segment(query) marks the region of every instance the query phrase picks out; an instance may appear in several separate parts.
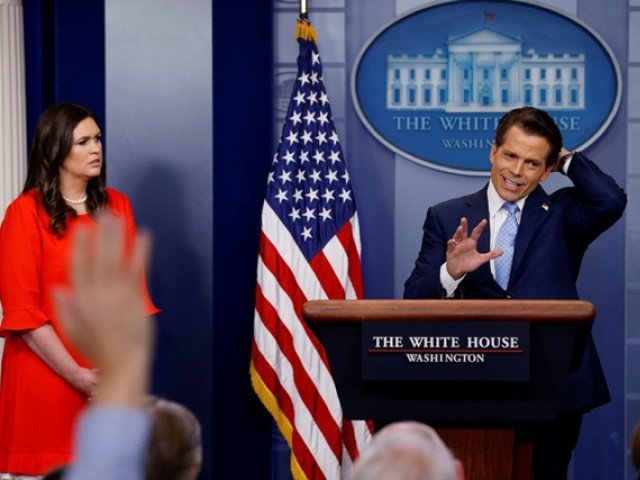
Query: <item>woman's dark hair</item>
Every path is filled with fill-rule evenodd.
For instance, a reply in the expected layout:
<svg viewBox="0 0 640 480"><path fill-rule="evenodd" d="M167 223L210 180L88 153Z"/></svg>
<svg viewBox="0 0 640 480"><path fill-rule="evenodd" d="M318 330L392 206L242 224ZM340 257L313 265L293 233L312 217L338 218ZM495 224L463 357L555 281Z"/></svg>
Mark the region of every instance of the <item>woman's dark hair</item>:
<svg viewBox="0 0 640 480"><path fill-rule="evenodd" d="M76 211L67 205L60 192L60 181L59 174L60 168L73 146L73 131L80 122L87 118L93 119L102 131L97 115L85 106L67 102L62 102L50 106L43 112L37 123L28 162L27 178L23 189L23 193L36 188L41 194L45 210L51 218L50 227L56 235L61 236L65 233L67 225L66 221L68 216L72 217L77 215ZM107 205L106 178L106 163L103 157L102 169L99 176L90 180L86 191L87 195L86 208L89 215L93 216Z"/></svg>
<svg viewBox="0 0 640 480"><path fill-rule="evenodd" d="M147 467L146 480L161 480L165 479L180 480L190 480L196 478L202 463L201 427L195 415L183 405L161 398L149 395L146 399L146 410L152 418L153 424L146 465Z"/></svg>
<svg viewBox="0 0 640 480"><path fill-rule="evenodd" d="M496 147L500 147L505 140L506 134L512 126L518 126L524 130L527 134L539 136L544 138L549 142L550 148L546 161L547 167L556 163L562 147L563 141L561 133L554 121L545 111L532 107L521 107L507 112L501 119L498 125L494 142Z"/></svg>

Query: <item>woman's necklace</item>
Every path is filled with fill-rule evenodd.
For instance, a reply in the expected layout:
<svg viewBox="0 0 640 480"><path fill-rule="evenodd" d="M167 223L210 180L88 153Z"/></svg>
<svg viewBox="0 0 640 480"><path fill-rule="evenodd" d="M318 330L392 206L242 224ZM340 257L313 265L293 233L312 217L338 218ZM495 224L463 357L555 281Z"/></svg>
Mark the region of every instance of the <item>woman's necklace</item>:
<svg viewBox="0 0 640 480"><path fill-rule="evenodd" d="M86 191L85 191L80 199L70 199L66 197L62 196L62 197L68 204L75 205L80 205L86 202L88 197Z"/></svg>

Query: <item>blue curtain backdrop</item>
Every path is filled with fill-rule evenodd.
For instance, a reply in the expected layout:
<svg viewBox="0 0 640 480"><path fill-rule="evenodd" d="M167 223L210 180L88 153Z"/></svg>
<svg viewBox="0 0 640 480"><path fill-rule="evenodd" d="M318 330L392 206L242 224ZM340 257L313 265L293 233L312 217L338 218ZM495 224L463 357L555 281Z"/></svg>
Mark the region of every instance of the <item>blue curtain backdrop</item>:
<svg viewBox="0 0 640 480"><path fill-rule="evenodd" d="M45 107L59 101L68 100L87 105L95 111L104 125L105 119L104 4L102 0L87 2L75 0L23 0L24 20L27 120L28 140L30 144L35 123Z"/></svg>
<svg viewBox="0 0 640 480"><path fill-rule="evenodd" d="M266 410L259 402L251 387L248 373L252 335L255 282L261 209L266 187L267 170L272 156L273 35L271 2L239 2L232 0L216 0L214 5L214 296L214 445L215 479L243 478L270 479L271 421Z"/></svg>

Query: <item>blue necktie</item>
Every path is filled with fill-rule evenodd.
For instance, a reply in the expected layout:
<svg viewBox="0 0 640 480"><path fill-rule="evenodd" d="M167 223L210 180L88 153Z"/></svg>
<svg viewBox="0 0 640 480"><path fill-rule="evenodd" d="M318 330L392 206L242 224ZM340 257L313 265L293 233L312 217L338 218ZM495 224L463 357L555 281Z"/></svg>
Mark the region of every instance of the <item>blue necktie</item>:
<svg viewBox="0 0 640 480"><path fill-rule="evenodd" d="M509 215L502 225L498 234L495 249L503 249L503 254L495 260L495 280L502 288L506 290L508 286L512 263L516 236L518 229L518 224L516 215L520 208L514 202L505 202L501 208L505 209Z"/></svg>

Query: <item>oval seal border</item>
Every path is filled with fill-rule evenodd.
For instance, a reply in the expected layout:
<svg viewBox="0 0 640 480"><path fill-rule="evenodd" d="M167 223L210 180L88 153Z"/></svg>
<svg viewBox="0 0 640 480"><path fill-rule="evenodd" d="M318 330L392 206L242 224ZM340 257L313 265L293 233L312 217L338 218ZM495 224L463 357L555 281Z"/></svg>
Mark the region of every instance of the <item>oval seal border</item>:
<svg viewBox="0 0 640 480"><path fill-rule="evenodd" d="M490 171L468 170L434 163L410 153L387 139L378 131L365 114L360 103L360 99L357 87L357 76L364 56L381 35L396 24L419 12L449 4L461 3L467 0L442 0L412 9L386 23L375 31L362 46L355 60L351 75L350 84L353 104L358 116L370 133L381 143L392 151L400 156L423 166L449 173L472 176L488 176ZM597 41L604 51L612 65L616 84L614 101L608 114L601 122L599 129L574 149L583 150L596 142L609 127L619 109L622 93L622 76L618 61L612 50L603 38L590 26L582 20L556 7L529 0L510 0L509 4L520 4L545 10L560 16L582 28ZM496 3L505 3L500 0Z"/></svg>

